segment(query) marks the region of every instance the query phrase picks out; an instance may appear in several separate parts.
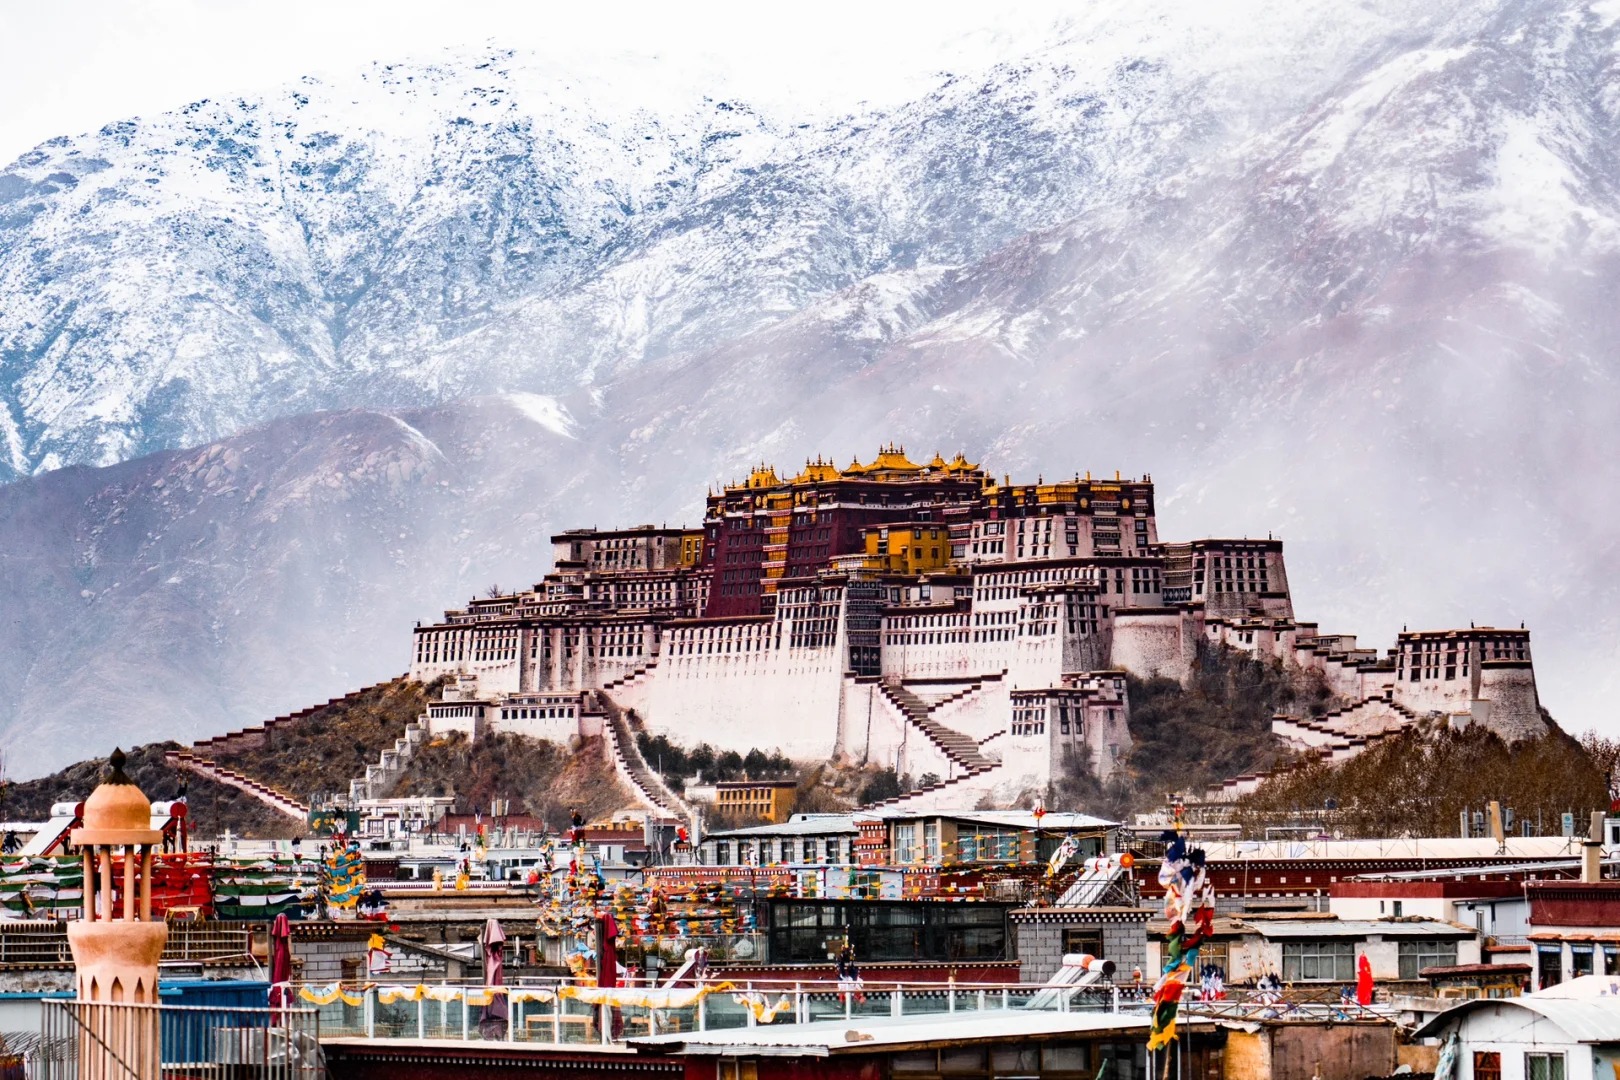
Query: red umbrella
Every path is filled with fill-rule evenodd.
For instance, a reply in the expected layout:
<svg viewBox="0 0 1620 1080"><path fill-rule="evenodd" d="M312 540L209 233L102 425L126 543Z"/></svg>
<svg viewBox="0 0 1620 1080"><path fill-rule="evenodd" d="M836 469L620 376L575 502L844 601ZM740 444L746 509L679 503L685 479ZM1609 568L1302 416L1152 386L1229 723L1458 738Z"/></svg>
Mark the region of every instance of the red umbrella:
<svg viewBox="0 0 1620 1080"><path fill-rule="evenodd" d="M504 986L504 961L503 948L506 938L498 919L489 918L479 940L483 950L484 985L488 987ZM488 1005L484 1006L479 1023L480 1035L486 1039L497 1039L505 1036L508 1019L508 1002L505 994L495 994Z"/></svg>
<svg viewBox="0 0 1620 1080"><path fill-rule="evenodd" d="M290 1008L293 1003L290 985L292 970L290 939L290 923L285 913L277 915L270 929L270 1002L272 1009Z"/></svg>
<svg viewBox="0 0 1620 1080"><path fill-rule="evenodd" d="M598 926L598 967L597 986L602 987L614 987L618 985L617 970L616 940L618 931L615 919L610 910L603 914Z"/></svg>
<svg viewBox="0 0 1620 1080"><path fill-rule="evenodd" d="M618 986L616 943L618 932L616 921L611 910L606 910L598 923L598 971L597 986L610 988ZM612 1038L618 1038L621 1034L622 1016L618 1007L610 1009L611 1015Z"/></svg>
<svg viewBox="0 0 1620 1080"><path fill-rule="evenodd" d="M1363 953L1359 959L1358 966L1356 999L1359 1005L1366 1006L1372 1004L1374 991L1373 978L1369 958Z"/></svg>

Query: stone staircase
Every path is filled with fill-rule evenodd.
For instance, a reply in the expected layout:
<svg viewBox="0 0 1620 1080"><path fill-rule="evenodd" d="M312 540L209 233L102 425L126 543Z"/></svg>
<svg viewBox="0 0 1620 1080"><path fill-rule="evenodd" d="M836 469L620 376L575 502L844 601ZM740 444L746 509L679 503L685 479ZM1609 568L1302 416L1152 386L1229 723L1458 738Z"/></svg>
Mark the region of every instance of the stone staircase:
<svg viewBox="0 0 1620 1080"><path fill-rule="evenodd" d="M939 808L961 809L974 807L993 787L1001 766L1000 762L991 762L960 775L860 808L864 811L877 811L904 805L916 809Z"/></svg>
<svg viewBox="0 0 1620 1080"><path fill-rule="evenodd" d="M426 728L419 719L406 724L403 735L396 740L393 748L380 750L377 764L367 765L365 777L351 779L349 794L351 806L364 799L384 798L392 791L405 767L426 735Z"/></svg>
<svg viewBox="0 0 1620 1080"><path fill-rule="evenodd" d="M226 756L243 750L261 748L272 740L276 728L296 723L330 707L353 701L368 693L394 683L409 680L407 674L359 689L338 697L269 720L264 723L195 742L190 748L192 752L201 756L220 755Z"/></svg>
<svg viewBox="0 0 1620 1080"><path fill-rule="evenodd" d="M1306 756L1305 762L1297 761L1268 772L1250 773L1230 778L1206 795L1212 801L1231 801L1254 791L1264 782L1314 759L1333 765L1340 764L1385 740L1397 735L1422 719L1418 714L1383 695L1366 698L1319 717L1304 718L1281 715L1272 718L1272 731ZM1360 722L1376 711L1391 714L1391 722L1372 725Z"/></svg>
<svg viewBox="0 0 1620 1080"><path fill-rule="evenodd" d="M618 689L638 680L649 673L653 669L657 667L657 660L652 660L615 679L609 681L603 684L602 691L607 692Z"/></svg>
<svg viewBox="0 0 1620 1080"><path fill-rule="evenodd" d="M626 713L603 692L598 692L596 696L602 708L605 720L603 727L608 755L617 773L630 787L640 801L649 808L691 824L695 818L694 810L676 795L647 763L640 752Z"/></svg>
<svg viewBox="0 0 1620 1080"><path fill-rule="evenodd" d="M938 723L929 715L941 702L930 704L901 684L886 681L879 684L880 693L915 727L930 739L946 756L966 772L983 771L996 763L982 753L978 743L967 735ZM966 695L972 688L953 695L945 701Z"/></svg>
<svg viewBox="0 0 1620 1080"><path fill-rule="evenodd" d="M303 824L307 824L310 807L287 794L190 751L182 749L170 751L165 755L166 761L172 766L236 789Z"/></svg>

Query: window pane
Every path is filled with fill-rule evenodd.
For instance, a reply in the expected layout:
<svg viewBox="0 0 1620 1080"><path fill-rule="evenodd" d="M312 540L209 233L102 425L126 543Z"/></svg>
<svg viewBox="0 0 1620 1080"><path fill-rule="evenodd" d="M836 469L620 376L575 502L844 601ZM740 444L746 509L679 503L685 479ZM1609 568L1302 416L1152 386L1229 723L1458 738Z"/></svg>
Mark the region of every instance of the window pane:
<svg viewBox="0 0 1620 1080"><path fill-rule="evenodd" d="M986 1071L986 1054L982 1047L945 1049L940 1052L940 1071L946 1073L982 1073Z"/></svg>
<svg viewBox="0 0 1620 1080"><path fill-rule="evenodd" d="M1043 1051L1044 1060L1043 1065L1045 1071L1062 1072L1075 1072L1088 1071L1088 1046L1066 1046L1046 1047Z"/></svg>
<svg viewBox="0 0 1620 1080"><path fill-rule="evenodd" d="M936 1071L937 1065L937 1058L935 1053L931 1051L897 1054L891 1059L892 1071L896 1073L906 1073L917 1072L932 1073Z"/></svg>

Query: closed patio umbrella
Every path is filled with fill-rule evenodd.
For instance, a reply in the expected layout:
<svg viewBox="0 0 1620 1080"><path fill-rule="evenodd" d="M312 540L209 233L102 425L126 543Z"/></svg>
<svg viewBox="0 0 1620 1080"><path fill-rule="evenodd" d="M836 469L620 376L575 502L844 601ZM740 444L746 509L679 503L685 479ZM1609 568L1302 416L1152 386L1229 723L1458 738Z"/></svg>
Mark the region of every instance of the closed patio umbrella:
<svg viewBox="0 0 1620 1080"><path fill-rule="evenodd" d="M483 975L485 987L504 987L504 957L503 948L506 937L498 919L489 918L480 937L483 956ZM480 1036L485 1039L500 1039L505 1037L509 1018L508 1003L506 994L495 994L488 1005L484 1006L479 1022Z"/></svg>
<svg viewBox="0 0 1620 1080"><path fill-rule="evenodd" d="M290 923L286 914L277 914L270 930L270 1005L274 1009L290 1008L293 1004L290 984L292 969L290 939Z"/></svg>

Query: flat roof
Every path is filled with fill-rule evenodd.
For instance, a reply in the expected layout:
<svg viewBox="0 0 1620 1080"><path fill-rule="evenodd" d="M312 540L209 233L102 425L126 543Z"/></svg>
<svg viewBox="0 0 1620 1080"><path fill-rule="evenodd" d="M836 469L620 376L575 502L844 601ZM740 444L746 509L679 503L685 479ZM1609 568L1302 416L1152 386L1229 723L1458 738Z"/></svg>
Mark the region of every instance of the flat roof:
<svg viewBox="0 0 1620 1080"><path fill-rule="evenodd" d="M941 818L991 825L1052 831L1088 828L1110 828L1118 826L1117 822L1081 813L1065 812L1049 812L1038 818L1032 811L1022 810L985 811L967 809L957 810L931 810L925 811L909 810L902 805L889 808L879 812L878 816L886 820Z"/></svg>
<svg viewBox="0 0 1620 1080"><path fill-rule="evenodd" d="M1300 860L1332 860L1469 859L1482 868L1501 858L1503 866L1533 860L1580 857L1582 840L1578 837L1509 837L1500 846L1494 838L1435 837L1427 838L1268 840L1207 840L1202 843L1208 862L1250 862ZM1366 872L1377 872L1371 866Z"/></svg>
<svg viewBox="0 0 1620 1080"><path fill-rule="evenodd" d="M795 814L786 822L731 830L711 832L703 836L701 842L717 839L746 838L767 838L771 837L840 834L857 835L859 830L850 814Z"/></svg>
<svg viewBox="0 0 1620 1080"><path fill-rule="evenodd" d="M1475 936L1476 930L1437 920L1352 920L1330 919L1281 919L1245 921L1244 927L1267 939L1335 938L1344 937L1446 937L1465 938Z"/></svg>
<svg viewBox="0 0 1620 1080"><path fill-rule="evenodd" d="M1059 1039L1070 1036L1146 1035L1152 1023L1148 1015L1011 1009L896 1018L876 1017L777 1026L769 1025L628 1039L627 1044L641 1052L728 1056L766 1055L820 1057L839 1054L906 1049ZM1184 1018L1180 1026L1207 1032L1214 1027Z"/></svg>

